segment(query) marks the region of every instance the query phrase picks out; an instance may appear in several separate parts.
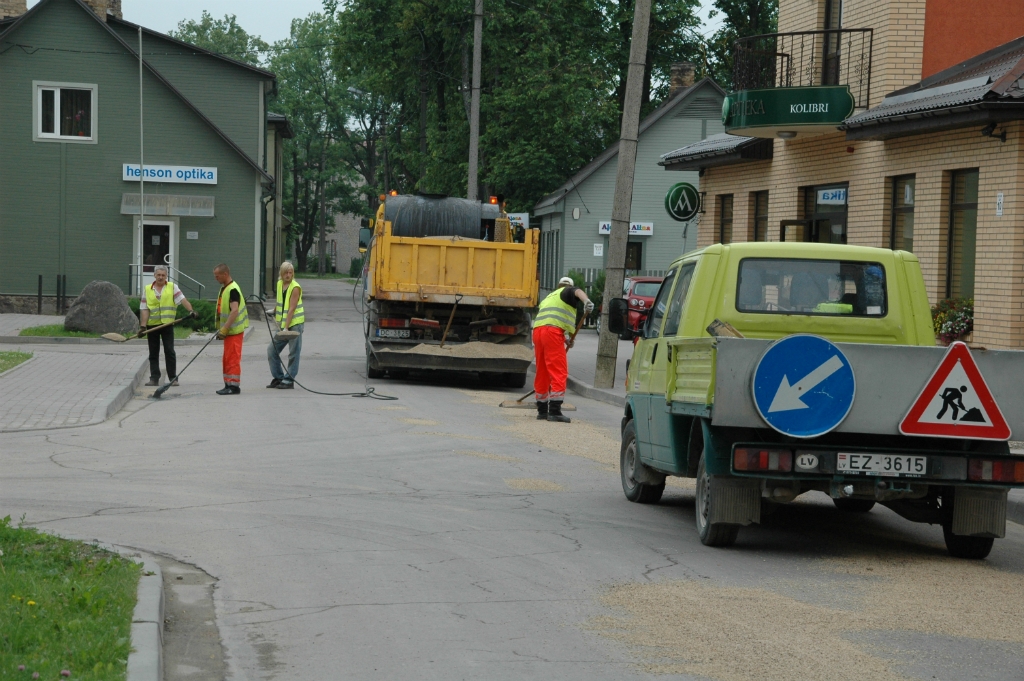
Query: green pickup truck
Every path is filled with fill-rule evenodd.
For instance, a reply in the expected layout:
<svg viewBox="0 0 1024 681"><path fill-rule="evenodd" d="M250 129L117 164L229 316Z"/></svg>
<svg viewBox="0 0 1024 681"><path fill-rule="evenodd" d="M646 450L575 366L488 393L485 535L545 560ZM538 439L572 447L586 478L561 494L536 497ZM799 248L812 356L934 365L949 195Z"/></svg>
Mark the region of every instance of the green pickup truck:
<svg viewBox="0 0 1024 681"><path fill-rule="evenodd" d="M742 243L712 246L682 256L673 264L641 329L627 372L627 399L622 423L621 476L625 497L637 503L658 503L669 475L696 478L696 525L702 543L713 547L733 544L740 527L760 522L761 516L811 490L828 494L841 512L864 513L879 502L910 521L940 524L951 556L982 559L1005 533L1007 490L1024 486L1024 458L1012 455L1007 442L1013 431L1024 432L1024 402L1018 379L1024 375L1024 352L975 350L958 341L947 348L936 346L925 285L917 259L911 253L863 247L794 243ZM609 330L628 335L625 299L609 302Z"/></svg>

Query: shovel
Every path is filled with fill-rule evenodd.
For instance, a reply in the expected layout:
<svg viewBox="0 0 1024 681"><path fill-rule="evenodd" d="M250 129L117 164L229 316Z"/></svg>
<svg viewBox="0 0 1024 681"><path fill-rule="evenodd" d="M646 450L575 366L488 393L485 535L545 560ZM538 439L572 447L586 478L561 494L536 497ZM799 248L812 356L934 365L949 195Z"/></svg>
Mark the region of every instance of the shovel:
<svg viewBox="0 0 1024 681"><path fill-rule="evenodd" d="M116 342L125 342L129 340L140 338L151 332L175 325L185 320L191 318L187 316L176 320L172 322L167 323L150 328L142 329L135 336L127 337L117 333L110 333L102 334L101 338Z"/></svg>
<svg viewBox="0 0 1024 681"><path fill-rule="evenodd" d="M517 400L508 400L501 402L498 406L504 408L533 408L533 404L527 404L523 401L535 393L535 390L532 390ZM570 342L574 340L586 320L586 315L583 315L577 325L576 329L570 338ZM575 411L575 406L565 403L562 406L562 410Z"/></svg>

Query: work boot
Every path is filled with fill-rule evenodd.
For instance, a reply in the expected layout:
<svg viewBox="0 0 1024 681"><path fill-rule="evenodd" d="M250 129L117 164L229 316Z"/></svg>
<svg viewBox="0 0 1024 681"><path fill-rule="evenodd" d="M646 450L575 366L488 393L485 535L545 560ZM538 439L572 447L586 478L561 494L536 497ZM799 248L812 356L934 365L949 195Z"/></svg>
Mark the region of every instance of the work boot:
<svg viewBox="0 0 1024 681"><path fill-rule="evenodd" d="M547 420L555 422L570 423L571 419L563 415L561 411L562 401L550 401L549 406Z"/></svg>
<svg viewBox="0 0 1024 681"><path fill-rule="evenodd" d="M171 385L175 387L179 386L179 383L177 379L175 378L171 383Z"/></svg>
<svg viewBox="0 0 1024 681"><path fill-rule="evenodd" d="M149 386L159 386L159 377L155 378L152 378L144 385Z"/></svg>
<svg viewBox="0 0 1024 681"><path fill-rule="evenodd" d="M547 420L548 415L549 411L547 402L541 402L536 402L537 412L537 420Z"/></svg>
<svg viewBox="0 0 1024 681"><path fill-rule="evenodd" d="M276 388L282 383L281 379L275 378L273 378L271 382L265 388L272 389Z"/></svg>
<svg viewBox="0 0 1024 681"><path fill-rule="evenodd" d="M237 387L226 385L220 390L216 391L216 394L221 395L226 395L239 394L241 390Z"/></svg>

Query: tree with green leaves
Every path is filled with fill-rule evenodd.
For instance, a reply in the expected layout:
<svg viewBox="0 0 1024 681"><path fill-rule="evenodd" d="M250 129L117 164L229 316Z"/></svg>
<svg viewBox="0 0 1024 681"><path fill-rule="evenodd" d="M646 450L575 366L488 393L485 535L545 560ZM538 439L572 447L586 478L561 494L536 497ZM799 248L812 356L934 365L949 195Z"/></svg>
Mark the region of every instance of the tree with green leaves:
<svg viewBox="0 0 1024 681"><path fill-rule="evenodd" d="M736 39L776 32L778 23L778 0L714 0L715 9L708 13L711 18L720 13L724 16L724 23L711 39L710 51L713 56L713 77L726 90L732 89L733 69L733 46Z"/></svg>
<svg viewBox="0 0 1024 681"><path fill-rule="evenodd" d="M225 15L223 19L216 19L204 9L199 20L183 20L178 23L177 30L170 31L169 35L174 38L222 55L256 66L262 62L261 56L268 51L269 46L258 36L248 34L236 21L236 15Z"/></svg>

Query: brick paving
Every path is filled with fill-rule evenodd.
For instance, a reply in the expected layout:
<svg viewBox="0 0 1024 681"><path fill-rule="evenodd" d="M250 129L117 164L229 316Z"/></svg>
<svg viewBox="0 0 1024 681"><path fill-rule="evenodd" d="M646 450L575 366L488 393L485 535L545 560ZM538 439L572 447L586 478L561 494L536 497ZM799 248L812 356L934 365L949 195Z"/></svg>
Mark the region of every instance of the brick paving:
<svg viewBox="0 0 1024 681"><path fill-rule="evenodd" d="M147 352L121 352L108 354L49 351L25 348L33 353L33 358L26 363L0 375L0 432L69 427L102 422L129 399L136 385L135 378L147 361Z"/></svg>
<svg viewBox="0 0 1024 681"><path fill-rule="evenodd" d="M0 314L0 336L17 336L21 329L37 326L57 324L63 324L64 320L64 315L42 315L20 314Z"/></svg>

